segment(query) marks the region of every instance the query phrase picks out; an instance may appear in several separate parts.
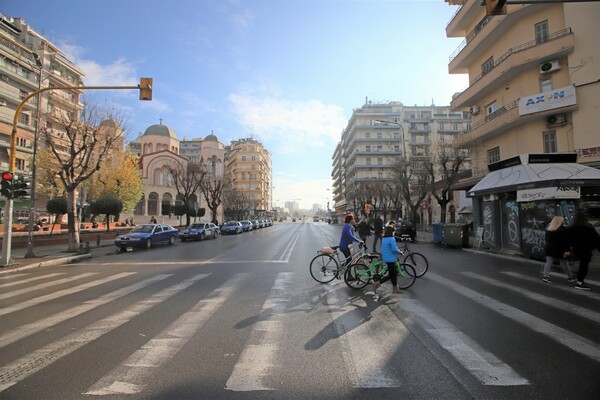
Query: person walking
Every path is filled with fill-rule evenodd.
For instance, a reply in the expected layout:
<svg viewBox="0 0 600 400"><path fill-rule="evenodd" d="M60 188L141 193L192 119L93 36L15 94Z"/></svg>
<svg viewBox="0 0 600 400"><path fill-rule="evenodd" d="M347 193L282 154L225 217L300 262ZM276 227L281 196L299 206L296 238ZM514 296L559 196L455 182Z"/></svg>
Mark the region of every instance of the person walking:
<svg viewBox="0 0 600 400"><path fill-rule="evenodd" d="M377 290L385 281L390 280L393 286L393 293L400 293L400 290L397 285L397 268L396 270L397 255L402 254L401 250L397 246L394 234L394 230L393 226L386 226L384 229L384 233L382 241L382 261L386 263L388 267L388 275L382 278L377 275L374 277L373 286L374 291L377 292Z"/></svg>
<svg viewBox="0 0 600 400"><path fill-rule="evenodd" d="M568 282L575 282L575 278L574 278L570 268L569 263L565 256L570 248L566 233L567 231L564 225L564 217L560 216L554 216L546 228L545 237L546 242L544 250L545 250L546 260L544 267L542 280L547 283L552 283L549 275L552 265L555 261L559 261L560 265L567 276Z"/></svg>
<svg viewBox="0 0 600 400"><path fill-rule="evenodd" d="M154 216L151 216L150 223L152 224L156 224L157 222L157 221Z"/></svg>
<svg viewBox="0 0 600 400"><path fill-rule="evenodd" d="M377 243L381 241L383 233L383 221L381 217L377 216L374 221L373 226L374 226L373 230L374 236L372 247L372 251L375 252L377 251Z"/></svg>
<svg viewBox="0 0 600 400"><path fill-rule="evenodd" d="M345 224L342 231L339 244L339 248L346 258L346 261L350 259L351 255L351 252L348 246L353 243L363 243L363 241L355 237L353 232L354 226L353 227L354 218L352 214L348 214L344 220Z"/></svg>
<svg viewBox="0 0 600 400"><path fill-rule="evenodd" d="M571 246L573 253L579 260L579 270L577 274L577 281L575 289L582 290L590 290L589 286L585 285L585 280L588 270L588 266L591 260L593 248L600 250L600 236L593 226L589 225L586 215L581 211L577 211L574 216L572 223L567 229L567 237Z"/></svg>
<svg viewBox="0 0 600 400"><path fill-rule="evenodd" d="M362 241L366 243L367 239L371 234L371 232L373 229L367 220L367 216L363 216L359 224L357 226L357 230L359 237Z"/></svg>

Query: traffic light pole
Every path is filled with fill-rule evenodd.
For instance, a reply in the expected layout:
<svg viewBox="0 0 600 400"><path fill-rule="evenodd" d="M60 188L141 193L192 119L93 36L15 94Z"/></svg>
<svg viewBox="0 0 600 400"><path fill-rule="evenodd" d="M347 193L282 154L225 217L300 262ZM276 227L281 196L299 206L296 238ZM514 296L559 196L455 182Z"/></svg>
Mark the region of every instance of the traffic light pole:
<svg viewBox="0 0 600 400"><path fill-rule="evenodd" d="M52 90L119 90L136 89L140 90L140 100L152 100L152 78L140 78L140 85L134 86L56 86L41 88L31 93L25 97L16 109L13 121L11 136L11 143L9 159L9 170L14 176L16 155L17 129L18 119L23 108L28 101L33 97L44 92ZM1 266L7 266L13 263L11 257L11 250L13 206L13 197L6 198L4 216L4 229L2 241L2 253Z"/></svg>

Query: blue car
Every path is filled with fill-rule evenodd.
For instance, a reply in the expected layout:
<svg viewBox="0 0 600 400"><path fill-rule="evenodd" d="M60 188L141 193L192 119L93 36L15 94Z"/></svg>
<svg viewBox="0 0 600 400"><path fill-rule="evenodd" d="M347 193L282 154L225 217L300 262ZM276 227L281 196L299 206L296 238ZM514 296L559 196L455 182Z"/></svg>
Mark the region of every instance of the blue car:
<svg viewBox="0 0 600 400"><path fill-rule="evenodd" d="M221 228L221 232L223 235L228 234L238 234L243 232L243 228L242 224L238 221L227 221Z"/></svg>
<svg viewBox="0 0 600 400"><path fill-rule="evenodd" d="M239 222L242 224L243 230L245 232L252 231L254 228L253 223L249 220L243 220Z"/></svg>
<svg viewBox="0 0 600 400"><path fill-rule="evenodd" d="M174 228L165 224L143 224L136 227L131 231L128 234L120 235L115 239L115 246L116 246L123 250L136 247L149 249L154 245L166 243L170 245L174 244L178 236L178 231Z"/></svg>
<svg viewBox="0 0 600 400"><path fill-rule="evenodd" d="M179 234L181 241L184 242L189 239L192 240L204 240L208 238L217 239L219 232L219 228L215 224L208 222L196 222L198 223L193 223Z"/></svg>

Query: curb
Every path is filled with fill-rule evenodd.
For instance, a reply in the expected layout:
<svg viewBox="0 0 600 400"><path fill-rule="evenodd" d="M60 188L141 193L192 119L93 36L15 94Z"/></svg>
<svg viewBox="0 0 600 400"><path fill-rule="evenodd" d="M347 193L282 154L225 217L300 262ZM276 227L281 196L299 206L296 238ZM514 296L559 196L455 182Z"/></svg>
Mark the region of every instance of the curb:
<svg viewBox="0 0 600 400"><path fill-rule="evenodd" d="M13 272L17 272L32 269L47 267L63 264L67 264L75 262L80 260L92 258L94 256L91 254L84 254L80 255L77 255L58 258L37 262L35 263L7 269L0 269L0 274L4 274Z"/></svg>

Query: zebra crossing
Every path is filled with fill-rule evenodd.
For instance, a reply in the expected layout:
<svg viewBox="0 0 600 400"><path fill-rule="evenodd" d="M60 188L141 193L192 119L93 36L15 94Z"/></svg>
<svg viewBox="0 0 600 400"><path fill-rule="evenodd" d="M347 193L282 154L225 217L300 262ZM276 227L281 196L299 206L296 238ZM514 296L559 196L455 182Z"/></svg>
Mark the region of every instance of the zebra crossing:
<svg viewBox="0 0 600 400"><path fill-rule="evenodd" d="M289 367L281 363L281 356L289 346L286 337L292 318L306 318L309 325L315 312L326 312L334 331L331 340L341 351L345 373L352 387L369 389L402 387L408 379L389 368L389 349L398 347L423 332L440 349L433 353L443 368L451 369L444 357L449 357L483 386L531 386L530 377L524 375L507 362L432 309L414 298L408 292L372 309L367 319L355 310L367 310L372 293L356 291L351 299L343 282L314 287L319 297L318 307L310 307L306 304L291 303L291 298L298 281L306 282L308 277L291 272L278 272L258 313L260 317L253 325L222 389L233 392L280 391L287 382L272 378L276 372ZM87 345L129 323L136 317L148 313L174 296L210 277L211 273L199 273L178 282L175 274L158 274L130 283L136 272L121 272L107 277L93 271L66 276L62 272L42 275L22 273L0 280L0 324L13 314L77 292L100 288L107 283L124 283L117 289L76 305L68 303L66 308L31 322L0 331L0 398L3 392ZM140 346L123 355L121 361L82 392L83 396L122 396L144 393L148 385L185 347L189 342L251 279L251 273L234 273ZM429 272L426 279L448 291L554 341L558 344L596 362L600 362L600 341L591 340L486 294L434 272ZM3 361L2 352L23 339L79 317L100 307L139 293L143 289L148 293L120 309L57 339L52 339L39 347L8 362ZM469 272L461 272L462 276L502 290L518 293L533 302L569 312L594 324L600 324L600 312L575 306L567 301L525 290L517 283L482 276ZM506 273L501 275L526 283L532 279L524 273ZM19 302L19 296L47 290L51 292ZM157 283L176 280L155 292L147 290ZM72 285L69 289L50 290L64 284ZM302 316L296 317L289 312L302 310ZM598 300L592 292L591 301Z"/></svg>

